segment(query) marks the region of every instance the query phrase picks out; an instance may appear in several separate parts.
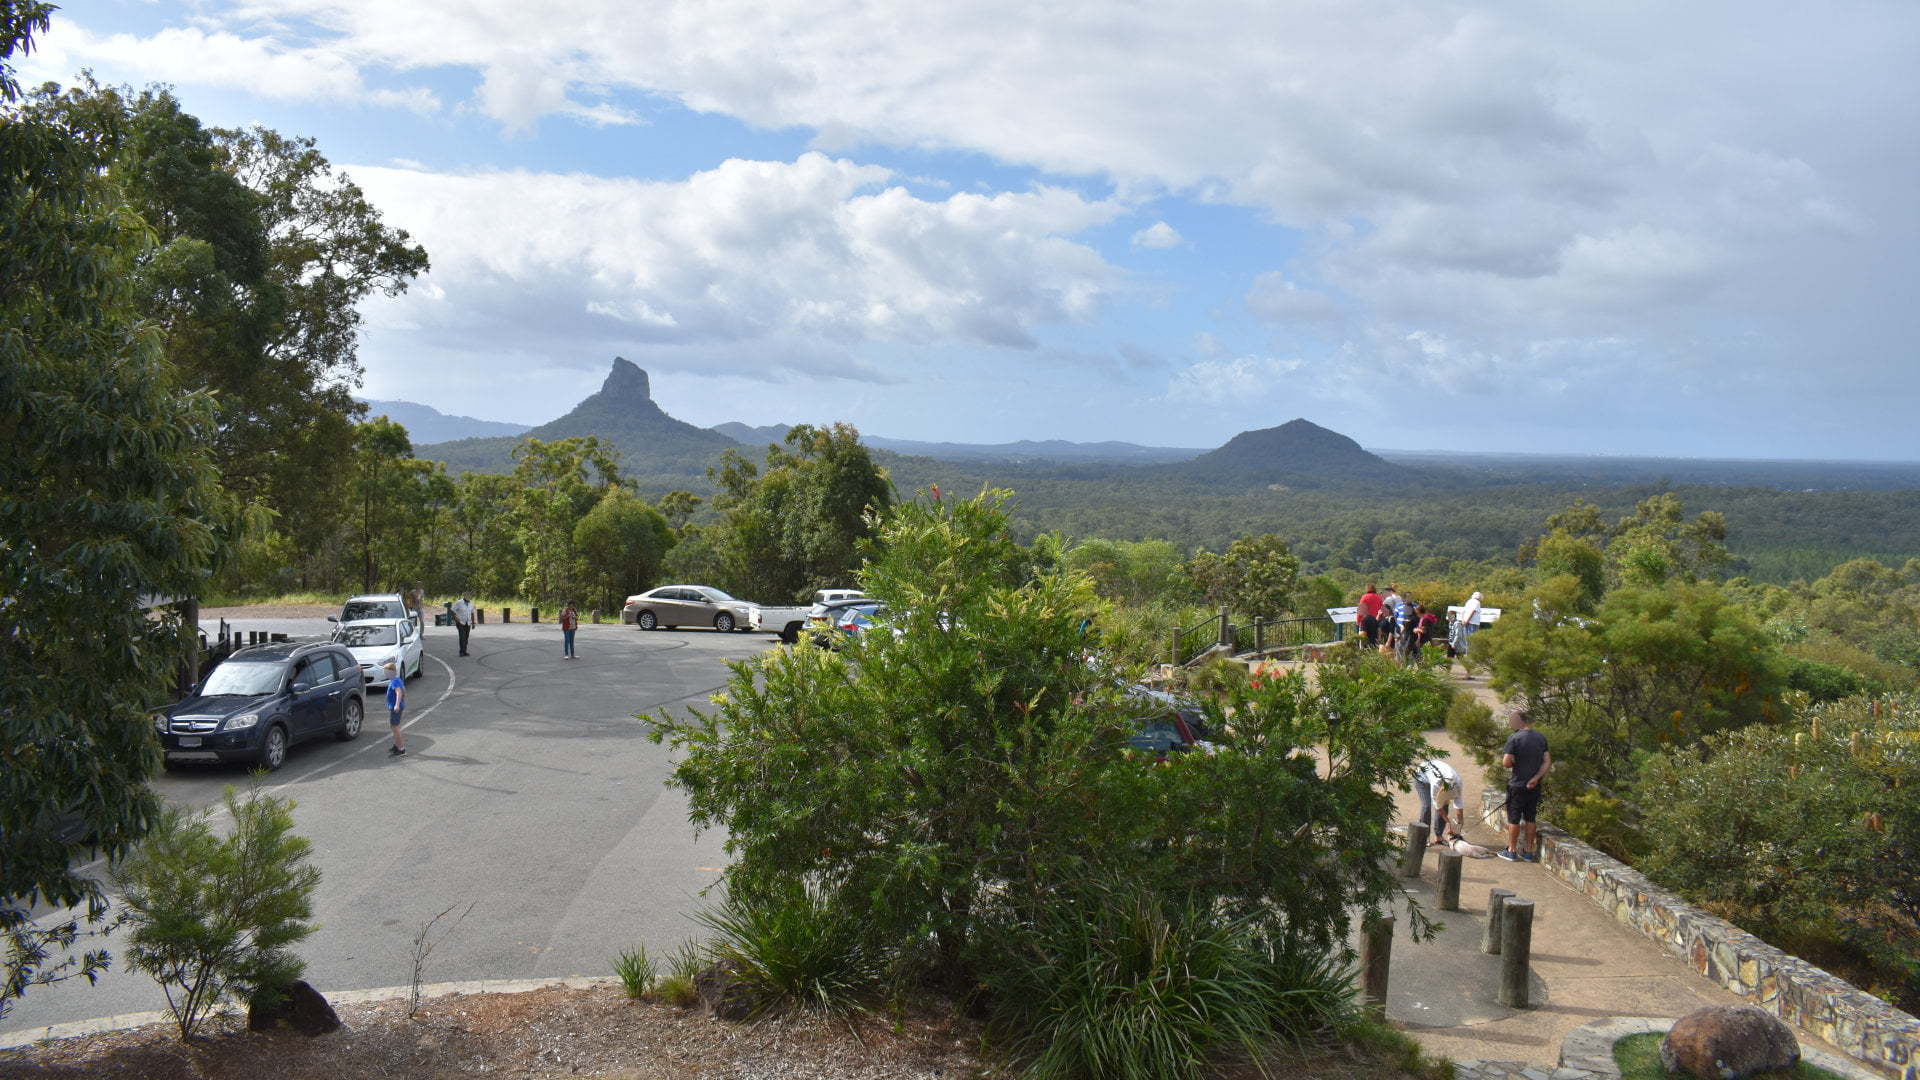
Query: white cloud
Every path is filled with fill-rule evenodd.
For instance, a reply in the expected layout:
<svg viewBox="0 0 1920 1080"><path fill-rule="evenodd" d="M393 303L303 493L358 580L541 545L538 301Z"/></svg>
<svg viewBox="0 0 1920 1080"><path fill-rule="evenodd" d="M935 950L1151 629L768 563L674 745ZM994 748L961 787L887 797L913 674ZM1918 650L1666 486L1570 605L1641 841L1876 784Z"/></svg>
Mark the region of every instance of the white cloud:
<svg viewBox="0 0 1920 1080"><path fill-rule="evenodd" d="M1171 374L1161 400L1171 404L1213 406L1233 403L1243 406L1275 397L1303 367L1303 361L1265 356L1241 356L1228 359L1206 359Z"/></svg>
<svg viewBox="0 0 1920 1080"><path fill-rule="evenodd" d="M1153 225L1139 230L1132 235L1131 242L1133 246L1153 250L1162 250L1172 248L1182 244L1182 238L1178 231L1163 221L1156 221Z"/></svg>
<svg viewBox="0 0 1920 1080"><path fill-rule="evenodd" d="M1256 316L1277 323L1323 323L1336 320L1340 312L1333 298L1322 292L1302 288L1279 271L1258 275L1246 297L1246 306Z"/></svg>
<svg viewBox="0 0 1920 1080"><path fill-rule="evenodd" d="M1033 348L1038 327L1090 320L1120 283L1116 270L1071 235L1114 218L1122 208L1054 189L922 200L893 185L888 170L809 152L791 163L733 160L677 183L519 172L452 174L363 166L351 172L390 223L408 229L434 255L433 294L376 305L368 314L375 327L396 325L477 348L571 348L584 357L645 343L662 366L719 364L749 371L880 377L846 356L867 342Z"/></svg>

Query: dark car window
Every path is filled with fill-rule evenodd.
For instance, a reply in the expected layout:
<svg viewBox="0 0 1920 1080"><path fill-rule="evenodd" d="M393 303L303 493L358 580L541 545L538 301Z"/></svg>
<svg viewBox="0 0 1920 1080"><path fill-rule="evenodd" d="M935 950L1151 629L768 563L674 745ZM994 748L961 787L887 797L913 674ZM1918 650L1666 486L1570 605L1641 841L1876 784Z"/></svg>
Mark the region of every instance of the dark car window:
<svg viewBox="0 0 1920 1080"><path fill-rule="evenodd" d="M409 614L399 600L382 601L358 600L348 602L344 607L340 621L349 622L360 620L391 618L408 618Z"/></svg>
<svg viewBox="0 0 1920 1080"><path fill-rule="evenodd" d="M335 668L331 656L326 653L320 653L309 658L302 673L296 678L303 679L311 686L317 686L335 681Z"/></svg>
<svg viewBox="0 0 1920 1080"><path fill-rule="evenodd" d="M281 690L287 670L285 662L262 662L228 661L219 664L209 676L202 692L208 696L234 695L257 696L277 693Z"/></svg>
<svg viewBox="0 0 1920 1080"><path fill-rule="evenodd" d="M396 624L371 624L369 625L342 625L336 632L336 639L339 643L352 647L392 645L398 641Z"/></svg>

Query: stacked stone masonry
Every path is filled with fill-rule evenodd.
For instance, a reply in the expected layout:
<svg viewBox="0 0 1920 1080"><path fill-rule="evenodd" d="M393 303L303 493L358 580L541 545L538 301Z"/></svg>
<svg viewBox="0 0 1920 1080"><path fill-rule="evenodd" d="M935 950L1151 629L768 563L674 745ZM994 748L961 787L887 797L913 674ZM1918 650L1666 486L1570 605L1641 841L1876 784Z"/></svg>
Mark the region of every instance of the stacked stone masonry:
<svg viewBox="0 0 1920 1080"><path fill-rule="evenodd" d="M1543 822L1540 828L1540 863L1568 884L1705 976L1795 1026L1812 1033L1885 1076L1907 1080L1920 1080L1920 1020L1815 966L1771 946L1726 921L1699 910L1631 868ZM1487 790L1481 794L1489 817L1502 793Z"/></svg>

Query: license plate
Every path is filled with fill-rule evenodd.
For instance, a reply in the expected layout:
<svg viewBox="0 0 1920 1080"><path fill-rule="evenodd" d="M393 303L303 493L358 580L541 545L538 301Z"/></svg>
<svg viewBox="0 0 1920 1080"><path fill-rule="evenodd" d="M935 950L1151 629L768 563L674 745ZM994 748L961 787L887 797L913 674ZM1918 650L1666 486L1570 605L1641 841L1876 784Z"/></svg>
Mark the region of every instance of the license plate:
<svg viewBox="0 0 1920 1080"><path fill-rule="evenodd" d="M218 754L210 751L203 752L189 752L185 753L175 752L169 753L169 757L175 760L208 761L218 760Z"/></svg>
<svg viewBox="0 0 1920 1080"><path fill-rule="evenodd" d="M180 747L184 748L199 747L202 743L202 738L197 736L183 736L178 738L177 742Z"/></svg>

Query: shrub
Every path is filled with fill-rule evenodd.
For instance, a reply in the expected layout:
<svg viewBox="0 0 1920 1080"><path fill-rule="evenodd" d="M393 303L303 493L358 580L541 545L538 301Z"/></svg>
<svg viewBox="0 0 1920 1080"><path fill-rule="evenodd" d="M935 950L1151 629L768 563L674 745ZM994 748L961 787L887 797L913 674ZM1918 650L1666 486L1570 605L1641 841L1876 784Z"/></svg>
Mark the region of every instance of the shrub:
<svg viewBox="0 0 1920 1080"><path fill-rule="evenodd" d="M1832 701L1862 693L1865 681L1860 675L1837 665L1791 656L1787 662L1787 687L1806 693L1815 702Z"/></svg>
<svg viewBox="0 0 1920 1080"><path fill-rule="evenodd" d="M624 951L617 956L614 962L614 971L621 981L623 990L629 998L641 998L652 990L658 976L656 964L643 945Z"/></svg>
<svg viewBox="0 0 1920 1080"><path fill-rule="evenodd" d="M699 997L694 985L694 978L708 963L699 943L687 940L668 956L665 974L654 983L654 992L659 999L675 1006L686 1007L698 1003Z"/></svg>
<svg viewBox="0 0 1920 1080"><path fill-rule="evenodd" d="M816 887L796 886L763 894L730 893L719 907L694 916L714 933L706 948L717 959L733 962L740 976L760 987L767 1007L789 1004L824 1013L842 1013L853 1007L857 996L876 982L880 969L865 939L866 929L853 906Z"/></svg>
<svg viewBox="0 0 1920 1080"><path fill-rule="evenodd" d="M210 810L191 815L176 809L164 811L152 833L115 871L130 925L129 950L132 966L151 975L163 987L183 1040L223 999L268 1000L301 976L305 966L289 947L311 934L311 896L320 879L320 870L307 864L310 842L292 835L294 801L263 794L256 788L243 799L229 786L223 804L233 823L227 837L214 836Z"/></svg>
<svg viewBox="0 0 1920 1080"><path fill-rule="evenodd" d="M1628 819L1625 802L1589 790L1566 803L1560 812L1559 823L1571 833L1609 855L1626 862L1632 862L1642 842L1639 832Z"/></svg>
<svg viewBox="0 0 1920 1080"><path fill-rule="evenodd" d="M995 952L1001 961L983 974L995 1003L995 1025L1015 1054L1028 1060L1028 1075L1046 1080L1113 1077L1158 1080L1200 1076L1205 1065L1227 1051L1254 1061L1284 1021L1295 1032L1307 1030L1312 1020L1336 1015L1352 997L1337 977L1295 986L1281 978L1283 965L1254 917L1224 919L1196 898L1167 899L1136 886L1091 888L1065 894L1033 923L1010 926Z"/></svg>
<svg viewBox="0 0 1920 1080"><path fill-rule="evenodd" d="M1187 673L1186 682L1187 688L1196 694L1214 696L1242 688L1249 682L1249 670L1247 664L1227 659L1222 656L1215 656L1196 666Z"/></svg>

